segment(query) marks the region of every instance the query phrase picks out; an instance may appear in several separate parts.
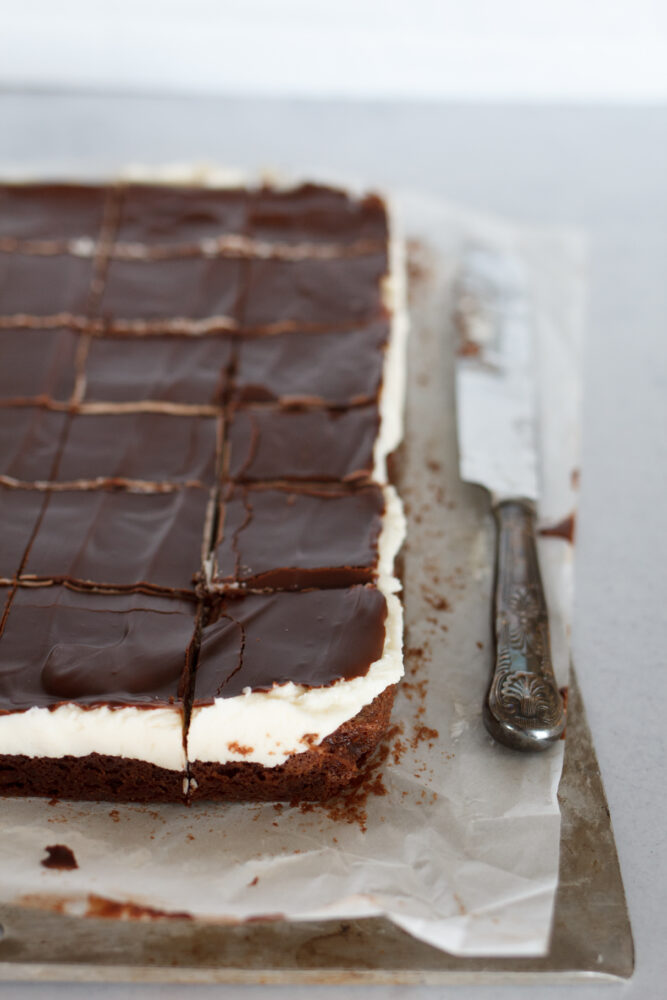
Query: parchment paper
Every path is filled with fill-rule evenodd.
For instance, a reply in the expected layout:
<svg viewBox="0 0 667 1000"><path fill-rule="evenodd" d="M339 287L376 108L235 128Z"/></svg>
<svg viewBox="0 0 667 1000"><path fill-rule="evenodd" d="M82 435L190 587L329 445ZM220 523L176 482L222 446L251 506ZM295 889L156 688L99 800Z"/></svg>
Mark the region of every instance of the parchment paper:
<svg viewBox="0 0 667 1000"><path fill-rule="evenodd" d="M583 272L581 239L563 232L532 232L411 194L393 196L407 236L420 242L411 252L411 320L407 424L400 489L407 505L409 536L405 551L406 681L397 699L393 720L402 730L392 734L365 787L335 807L290 808L261 805L132 806L3 799L0 816L0 899L75 914L157 917L164 913L185 913L204 920L229 921L278 917L296 920L384 915L417 937L458 955L539 955L547 949L557 876L560 820L556 793L563 759L562 744L539 756L521 755L494 744L481 723L481 707L491 665L490 606L493 558L493 530L485 491L459 482L454 420L451 288L462 248L471 242L519 253L530 267L539 333L545 487L542 520L555 524L575 510ZM561 538L543 538L540 552L551 609L555 665L560 683L566 683L572 571L572 546ZM67 844L80 866L74 871L47 870L39 864L50 844ZM105 900L134 905L113 908Z"/></svg>

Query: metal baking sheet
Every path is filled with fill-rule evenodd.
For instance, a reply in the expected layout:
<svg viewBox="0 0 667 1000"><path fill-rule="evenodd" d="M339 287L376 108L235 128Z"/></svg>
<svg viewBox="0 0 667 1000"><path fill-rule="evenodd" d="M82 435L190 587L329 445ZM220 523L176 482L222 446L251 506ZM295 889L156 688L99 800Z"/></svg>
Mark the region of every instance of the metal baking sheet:
<svg viewBox="0 0 667 1000"><path fill-rule="evenodd" d="M157 981L267 983L428 983L595 977L609 978L630 976L633 966L633 946L624 893L602 784L575 677L572 671L564 768L559 794L562 811L560 872L550 952L542 958L457 958L418 941L383 919L296 923L276 920L228 926L189 919L169 918L132 908L107 909L105 917L76 917L42 909L13 906L0 907L0 977L6 979L84 981ZM440 399L438 387L428 383L428 345L445 333L437 296L422 297L419 290L428 279L428 257L413 257L413 342L409 372L406 449L416 449L416 435L431 441L431 460L418 478L403 484L413 542L422 538L423 551L412 549L407 562L433 575L427 548L429 532L447 531L461 536L459 565L435 567L437 579L446 580L450 603L436 610L432 632L440 633L440 645L432 641L432 655L448 655L443 630L474 646L482 640L488 651L488 569L492 560L492 533L480 529L489 519L486 493L458 480L453 410L451 343L444 346L445 397L427 423L423 420L425 395ZM413 648L424 633L419 601L407 602L407 646ZM482 539L482 550L467 554L465 538ZM435 307L425 314L419 307L426 297ZM467 594L458 601L452 594L467 584ZM68 839L62 827L54 839Z"/></svg>

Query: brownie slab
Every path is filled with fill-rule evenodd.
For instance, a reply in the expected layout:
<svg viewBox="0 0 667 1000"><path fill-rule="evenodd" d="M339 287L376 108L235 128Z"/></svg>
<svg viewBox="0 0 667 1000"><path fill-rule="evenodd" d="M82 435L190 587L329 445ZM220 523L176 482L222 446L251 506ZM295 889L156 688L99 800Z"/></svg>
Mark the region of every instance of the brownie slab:
<svg viewBox="0 0 667 1000"><path fill-rule="evenodd" d="M159 260L110 260L100 310L103 320L113 328L142 331L151 328L187 326L188 321L205 320L211 328L234 325L241 288L243 261L231 258L185 257Z"/></svg>
<svg viewBox="0 0 667 1000"><path fill-rule="evenodd" d="M0 353L0 500L0 524L6 541L0 547L0 793L136 801L186 801L191 798L324 799L355 779L385 730L401 668L402 619L392 559L403 533L400 506L390 488L368 482L379 473L393 396L383 390L391 323L383 287L388 269L388 229L384 203L313 184L286 190L228 190L133 184L110 188L41 184L17 195L0 185Z"/></svg>
<svg viewBox="0 0 667 1000"><path fill-rule="evenodd" d="M58 241L81 238L98 239L102 226L106 194L106 189L102 187L71 184L0 184L0 236L19 240Z"/></svg>
<svg viewBox="0 0 667 1000"><path fill-rule="evenodd" d="M48 495L41 521L22 572L22 581L41 580L111 588L193 591L202 566L209 493L202 489L185 489L166 493L132 493L119 490L59 491Z"/></svg>
<svg viewBox="0 0 667 1000"><path fill-rule="evenodd" d="M276 489L252 489L236 486L228 491L221 506L218 541L214 550L214 569L212 581L214 587L274 588L288 590L316 587L344 587L352 584L370 582L376 574L379 558L378 546L385 506L384 497L380 487L373 485L354 492Z"/></svg>
<svg viewBox="0 0 667 1000"><path fill-rule="evenodd" d="M218 449L219 425L217 418L146 413L74 414L69 420L67 434L56 477L57 482L98 481L161 483L186 483L212 485L215 479Z"/></svg>
<svg viewBox="0 0 667 1000"><path fill-rule="evenodd" d="M382 295L381 282L389 268L386 253L377 253L368 256L349 258L320 259L312 258L295 261L271 259L252 259L249 264L248 279L242 312L242 325L247 328L287 329L300 326L330 328L340 325L357 325L382 315Z"/></svg>
<svg viewBox="0 0 667 1000"><path fill-rule="evenodd" d="M59 325L63 317L85 317L90 305L90 294L93 277L93 259L64 254L52 255L30 255L22 253L0 251L0 325L9 325L5 320L12 317L30 317L43 324Z"/></svg>
<svg viewBox="0 0 667 1000"><path fill-rule="evenodd" d="M320 403L335 407L349 406L377 399L382 382L386 346L389 338L389 326L386 320L380 320L365 327L351 330L320 332L289 332L260 336L247 336L239 339L236 370L234 378L234 398L244 402L280 401L284 404L302 405Z"/></svg>
<svg viewBox="0 0 667 1000"><path fill-rule="evenodd" d="M27 482L47 481L54 476L59 453L67 426L67 414L35 407L7 407L0 410L0 477Z"/></svg>
<svg viewBox="0 0 667 1000"><path fill-rule="evenodd" d="M0 582L14 581L18 576L27 550L43 509L46 498L43 493L35 490L18 490L0 486L0 529L2 533L2 540L0 546ZM0 595L0 619L4 608L3 600Z"/></svg>
<svg viewBox="0 0 667 1000"><path fill-rule="evenodd" d="M92 337L85 364L85 385L84 402L135 403L150 401L195 405L219 405L223 402L232 352L231 342L227 336L212 334L196 338L172 335L144 337Z"/></svg>
<svg viewBox="0 0 667 1000"><path fill-rule="evenodd" d="M67 329L32 330L34 329L0 329L0 402L39 399L46 401L68 402L74 389L76 372L75 361L79 334Z"/></svg>
<svg viewBox="0 0 667 1000"><path fill-rule="evenodd" d="M316 409L310 410L284 410L273 407L251 407L236 410L231 417L228 433L228 474L233 481L255 481L292 480L351 481L371 478L374 466L374 448L379 428L378 406L370 405L341 410Z"/></svg>

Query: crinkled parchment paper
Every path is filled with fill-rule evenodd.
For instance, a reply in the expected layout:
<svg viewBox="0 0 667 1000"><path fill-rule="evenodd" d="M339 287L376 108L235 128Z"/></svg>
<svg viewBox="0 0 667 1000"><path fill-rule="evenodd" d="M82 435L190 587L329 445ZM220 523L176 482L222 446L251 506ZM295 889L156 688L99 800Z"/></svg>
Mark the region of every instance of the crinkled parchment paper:
<svg viewBox="0 0 667 1000"><path fill-rule="evenodd" d="M563 744L541 755L521 755L494 744L482 725L481 708L491 665L490 607L493 557L493 529L485 491L459 482L454 421L453 333L450 321L451 290L462 248L472 244L519 253L529 267L539 336L545 496L542 522L557 523L574 511L576 496L578 382L582 313L583 266L580 240L566 233L528 231L418 196L394 197L406 237L420 242L410 253L412 338L409 349L409 383L402 493L408 509L409 537L405 551L406 681L396 701L395 730L366 785L336 807L295 808L254 805L139 806L3 799L0 823L0 898L5 902L55 908L71 914L100 914L109 900L212 920L236 921L277 915L296 920L384 915L419 938L458 955L539 955L547 949L558 869L560 818L556 794L563 758ZM543 538L540 552L551 608L556 672L562 685L567 677L572 548L563 538ZM80 867L71 871L48 870L40 865L47 844L69 845Z"/></svg>

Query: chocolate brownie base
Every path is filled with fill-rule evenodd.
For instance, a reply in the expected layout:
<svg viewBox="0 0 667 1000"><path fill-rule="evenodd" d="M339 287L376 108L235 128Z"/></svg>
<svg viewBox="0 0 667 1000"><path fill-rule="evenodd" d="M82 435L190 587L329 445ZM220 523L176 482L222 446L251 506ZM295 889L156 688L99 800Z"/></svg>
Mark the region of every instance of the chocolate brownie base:
<svg viewBox="0 0 667 1000"><path fill-rule="evenodd" d="M25 797L32 796L76 800L92 800L149 803L183 801L185 773L162 768L146 761L93 753L82 757L67 755L60 758L30 757L23 755L0 755L0 795Z"/></svg>
<svg viewBox="0 0 667 1000"><path fill-rule="evenodd" d="M253 762L235 762L223 764L212 762L193 762L190 766L190 800L283 801L322 801L333 797L361 774L365 763L387 730L397 685L391 685L356 715L323 740L321 744L299 754L291 755L284 764L269 768Z"/></svg>

